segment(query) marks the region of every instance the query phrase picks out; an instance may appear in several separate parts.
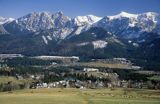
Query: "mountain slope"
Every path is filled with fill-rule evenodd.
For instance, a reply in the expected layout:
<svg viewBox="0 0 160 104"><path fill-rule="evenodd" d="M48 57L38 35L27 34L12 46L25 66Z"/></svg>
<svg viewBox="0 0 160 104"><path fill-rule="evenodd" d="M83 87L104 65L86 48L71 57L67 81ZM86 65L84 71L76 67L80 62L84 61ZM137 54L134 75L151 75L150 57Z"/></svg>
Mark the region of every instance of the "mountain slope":
<svg viewBox="0 0 160 104"><path fill-rule="evenodd" d="M129 48L129 45L134 48L134 46L129 44L116 36L108 32L102 28L92 27L94 28L91 28L87 31L86 32L82 32L81 34L73 36L70 38L63 41L56 46L58 47L53 50L57 51L57 54L62 55L73 55L90 58L103 58L120 57L128 57L128 52L127 48Z"/></svg>

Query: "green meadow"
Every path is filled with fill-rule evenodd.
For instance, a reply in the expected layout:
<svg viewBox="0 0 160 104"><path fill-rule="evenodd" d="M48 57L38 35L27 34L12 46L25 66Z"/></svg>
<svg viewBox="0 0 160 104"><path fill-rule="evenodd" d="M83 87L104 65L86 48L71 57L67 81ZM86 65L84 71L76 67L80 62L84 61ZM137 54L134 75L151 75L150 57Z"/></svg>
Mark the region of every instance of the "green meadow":
<svg viewBox="0 0 160 104"><path fill-rule="evenodd" d="M0 95L0 104L160 104L160 90L154 90L134 89L90 89L78 89L66 88L62 89L58 88L53 88L49 89L37 89L19 90L11 92L1 92Z"/></svg>

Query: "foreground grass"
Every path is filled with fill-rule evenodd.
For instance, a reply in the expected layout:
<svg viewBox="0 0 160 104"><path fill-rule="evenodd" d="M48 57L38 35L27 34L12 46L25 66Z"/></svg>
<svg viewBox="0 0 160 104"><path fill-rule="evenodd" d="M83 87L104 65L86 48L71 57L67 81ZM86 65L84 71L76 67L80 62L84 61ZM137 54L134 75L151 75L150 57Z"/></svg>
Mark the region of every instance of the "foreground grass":
<svg viewBox="0 0 160 104"><path fill-rule="evenodd" d="M111 91L113 90L107 89L99 89L101 90L95 89L88 89L84 90L76 89L36 89L32 90L23 90L15 91L11 93L6 92L0 93L0 104L145 104L160 104L160 91L148 90L135 90L133 89L127 90L127 92L122 89L118 89ZM124 93L125 91L125 95Z"/></svg>

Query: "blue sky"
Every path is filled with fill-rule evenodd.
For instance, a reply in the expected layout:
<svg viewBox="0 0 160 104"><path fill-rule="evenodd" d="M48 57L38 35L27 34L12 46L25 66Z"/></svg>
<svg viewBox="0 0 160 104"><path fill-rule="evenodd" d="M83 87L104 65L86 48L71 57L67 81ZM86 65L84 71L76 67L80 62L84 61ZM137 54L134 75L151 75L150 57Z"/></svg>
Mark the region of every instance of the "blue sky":
<svg viewBox="0 0 160 104"><path fill-rule="evenodd" d="M65 15L69 16L70 17L74 17L80 15L86 15L91 14L99 16L113 15L117 14L122 11L125 11L131 13L142 13L151 11L154 12L160 13L160 0L0 0L0 16L7 17L11 17L16 18L22 16L26 14L34 11L35 12L48 11L52 13L58 12L59 11L63 11Z"/></svg>

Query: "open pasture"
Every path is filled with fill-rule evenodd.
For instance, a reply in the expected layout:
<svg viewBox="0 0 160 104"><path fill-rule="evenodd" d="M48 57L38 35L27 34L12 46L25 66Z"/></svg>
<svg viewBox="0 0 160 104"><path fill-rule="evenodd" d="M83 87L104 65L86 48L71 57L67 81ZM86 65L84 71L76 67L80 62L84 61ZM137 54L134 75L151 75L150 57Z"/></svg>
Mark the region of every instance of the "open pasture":
<svg viewBox="0 0 160 104"><path fill-rule="evenodd" d="M0 103L3 104L145 104L160 104L160 91L158 90L145 90L127 89L128 90L120 89L116 89L112 90L108 89L82 89L84 90L76 89L65 89L56 88L52 89L37 89L25 90L21 90L10 92L1 92L0 95Z"/></svg>

